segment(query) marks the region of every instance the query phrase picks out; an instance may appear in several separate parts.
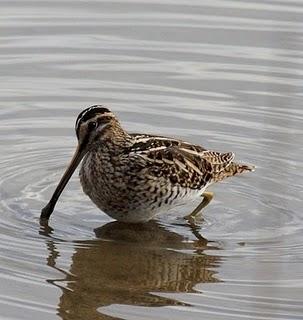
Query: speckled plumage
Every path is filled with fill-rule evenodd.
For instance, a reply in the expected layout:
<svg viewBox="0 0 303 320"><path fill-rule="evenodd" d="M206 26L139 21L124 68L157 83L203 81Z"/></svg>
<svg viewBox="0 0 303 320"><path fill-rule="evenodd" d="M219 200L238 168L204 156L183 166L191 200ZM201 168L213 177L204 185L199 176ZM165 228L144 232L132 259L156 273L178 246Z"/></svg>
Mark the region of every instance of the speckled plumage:
<svg viewBox="0 0 303 320"><path fill-rule="evenodd" d="M156 215L177 205L202 195L203 191L211 184L241 172L252 170L249 166L233 163L234 153L220 153L207 150L202 147L171 138L141 134L129 134L122 129L118 120L114 116L111 124L104 133L106 137L101 142L97 140L91 147L84 158L80 172L80 180L84 191L100 209L115 219L130 222L140 222L149 220Z"/></svg>
<svg viewBox="0 0 303 320"><path fill-rule="evenodd" d="M200 146L172 138L143 134L129 134L121 126L114 114L108 109L102 106L93 106L82 111L77 118L75 127L78 140L78 147L70 164L60 181L52 197L46 207L42 209L41 219L48 219L53 211L56 203L64 188L79 163L83 159L80 171L80 180L84 191L99 208L114 219L126 222L145 222L162 212L181 204L204 196L203 202L186 218L193 219L210 201L213 195L208 192L204 192L209 185L234 175L247 171L252 171L254 167L233 162L234 153L221 153L208 150Z"/></svg>

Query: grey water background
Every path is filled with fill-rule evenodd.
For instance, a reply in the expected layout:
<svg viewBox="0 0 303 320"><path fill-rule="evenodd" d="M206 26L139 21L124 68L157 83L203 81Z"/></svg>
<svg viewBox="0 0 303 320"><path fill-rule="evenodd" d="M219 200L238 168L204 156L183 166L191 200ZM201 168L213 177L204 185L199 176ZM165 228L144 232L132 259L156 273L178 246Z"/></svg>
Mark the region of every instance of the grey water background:
<svg viewBox="0 0 303 320"><path fill-rule="evenodd" d="M303 3L299 1L190 0L98 1L0 0L0 319L213 319L217 320L252 319L303 319L303 214L302 210L303 154L303 73L302 69ZM40 210L46 204L71 157L76 144L74 123L79 111L92 104L105 104L115 112L127 130L175 136L219 151L234 151L239 161L255 164L258 168L254 173L231 179L214 187L215 200L205 209L198 236L179 219L191 209L190 204L143 226L128 226L114 222L95 207L83 193L76 173L62 195L48 227L39 225Z"/></svg>

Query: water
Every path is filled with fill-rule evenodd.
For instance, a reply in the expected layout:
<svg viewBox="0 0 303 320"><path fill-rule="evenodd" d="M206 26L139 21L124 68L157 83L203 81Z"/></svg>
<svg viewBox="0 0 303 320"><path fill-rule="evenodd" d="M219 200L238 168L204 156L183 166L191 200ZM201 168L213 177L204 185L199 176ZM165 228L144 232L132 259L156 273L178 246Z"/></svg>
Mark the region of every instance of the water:
<svg viewBox="0 0 303 320"><path fill-rule="evenodd" d="M0 106L0 314L2 319L193 319L227 320L240 319L303 319L302 295L303 291L302 198L303 167L302 163L303 147L303 77L302 68L303 4L299 1L194 1L67 1L2 0L0 4L0 61L1 67ZM219 184L213 188L215 199L205 211L198 235L176 217L188 213L191 206L176 209L172 214L140 227L122 225L113 221L94 207L81 190L76 174L61 197L48 227L39 225L40 210L46 204L74 150L76 142L73 126L77 115L83 108L95 103L108 105L118 116L128 130L175 136L220 151L234 151L239 160L257 165L256 172Z"/></svg>

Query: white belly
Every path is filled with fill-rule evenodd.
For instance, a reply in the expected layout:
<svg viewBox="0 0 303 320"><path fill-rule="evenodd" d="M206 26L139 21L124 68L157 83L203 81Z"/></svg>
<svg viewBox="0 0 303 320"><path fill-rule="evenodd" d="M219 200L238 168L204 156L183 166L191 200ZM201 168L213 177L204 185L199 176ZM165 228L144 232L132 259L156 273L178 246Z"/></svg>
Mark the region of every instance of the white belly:
<svg viewBox="0 0 303 320"><path fill-rule="evenodd" d="M164 203L160 206L156 205L157 206L152 207L147 202L146 205L143 202L139 207L134 209L127 212L104 212L114 219L123 222L133 223L137 223L146 222L154 218L159 215L164 214L171 210L171 211L180 206L187 204L191 204L193 206L193 210L202 200L202 194L206 188L199 190L185 190L187 189L179 190L176 188L171 198L173 199L178 193L178 195L175 199L168 203ZM182 215L183 217L191 212L183 212Z"/></svg>

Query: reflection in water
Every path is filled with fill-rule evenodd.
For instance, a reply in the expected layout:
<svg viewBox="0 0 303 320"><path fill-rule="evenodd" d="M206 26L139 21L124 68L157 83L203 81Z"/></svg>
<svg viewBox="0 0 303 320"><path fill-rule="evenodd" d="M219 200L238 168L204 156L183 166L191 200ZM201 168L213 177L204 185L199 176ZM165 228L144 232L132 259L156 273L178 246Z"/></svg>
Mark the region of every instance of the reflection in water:
<svg viewBox="0 0 303 320"><path fill-rule="evenodd" d="M96 235L99 239L87 241L76 242L69 273L60 270L66 276L61 280L47 280L63 290L58 307L58 312L62 319L110 319L110 317L101 314L96 310L103 306L114 304L125 304L141 306L183 305L181 302L156 295L157 292L194 292L194 286L199 283L208 282L218 282L214 271L209 269L218 265L220 257L204 254L208 240L201 238L191 242L185 241L184 237L176 233L167 230L158 223L152 221L143 225L131 225L115 222L110 223L95 230ZM41 232L50 237L48 244L49 255L47 264L56 269L56 258L59 253L51 237L52 229L44 225ZM66 287L60 287L62 282L67 283Z"/></svg>

